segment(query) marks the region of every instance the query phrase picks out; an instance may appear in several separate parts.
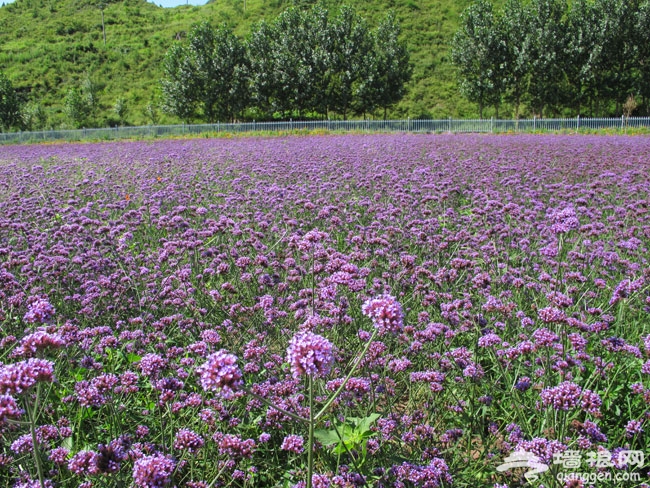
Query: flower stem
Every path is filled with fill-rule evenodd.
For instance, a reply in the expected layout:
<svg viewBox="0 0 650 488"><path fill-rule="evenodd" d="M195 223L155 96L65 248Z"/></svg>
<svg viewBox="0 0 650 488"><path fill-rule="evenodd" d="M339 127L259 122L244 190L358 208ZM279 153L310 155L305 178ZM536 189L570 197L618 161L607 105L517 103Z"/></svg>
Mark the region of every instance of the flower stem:
<svg viewBox="0 0 650 488"><path fill-rule="evenodd" d="M308 470L307 475L306 488L312 488L313 466L314 428L314 423L315 423L313 411L313 380L311 375L308 375L308 384L309 406L309 412L308 441L307 445L308 449Z"/></svg>
<svg viewBox="0 0 650 488"><path fill-rule="evenodd" d="M38 382L36 389L36 398L33 405L25 398L25 409L28 413L30 429L32 441L32 452L37 471L38 476L41 488L45 486L44 482L45 480L38 450L38 443L36 433L36 417L35 410L39 408L40 392L41 385Z"/></svg>
<svg viewBox="0 0 650 488"><path fill-rule="evenodd" d="M344 388L351 377L358 367L361 361L367 352L378 332L378 329L375 329L373 333L367 342L364 348L359 356L358 356L348 374L340 386L333 395L329 398L325 404L321 409L313 418L314 421L317 421L329 408L334 401L339 395Z"/></svg>

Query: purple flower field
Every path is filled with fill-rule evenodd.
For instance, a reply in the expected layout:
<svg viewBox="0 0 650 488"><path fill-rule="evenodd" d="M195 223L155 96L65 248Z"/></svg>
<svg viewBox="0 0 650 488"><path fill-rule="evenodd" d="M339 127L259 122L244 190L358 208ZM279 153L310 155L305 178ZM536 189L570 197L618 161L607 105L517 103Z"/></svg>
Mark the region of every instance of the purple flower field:
<svg viewBox="0 0 650 488"><path fill-rule="evenodd" d="M531 135L504 136L400 134L132 142L1 147L0 160L0 486L17 487L443 487L588 486L594 483L566 478L571 472L603 474L602 486L648 486L650 447L650 137ZM511 469L501 464L524 453L535 459Z"/></svg>

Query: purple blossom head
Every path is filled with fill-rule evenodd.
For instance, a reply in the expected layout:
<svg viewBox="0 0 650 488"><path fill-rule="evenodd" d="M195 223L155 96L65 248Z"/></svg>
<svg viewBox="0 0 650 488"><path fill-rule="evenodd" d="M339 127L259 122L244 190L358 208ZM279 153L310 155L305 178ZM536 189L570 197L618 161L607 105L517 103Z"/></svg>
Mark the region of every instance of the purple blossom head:
<svg viewBox="0 0 650 488"><path fill-rule="evenodd" d="M36 354L47 349L57 349L63 347L65 343L62 337L58 334L51 334L43 330L37 330L37 331L24 337L14 352L13 356L23 357L28 358L36 356Z"/></svg>
<svg viewBox="0 0 650 488"><path fill-rule="evenodd" d="M0 366L0 394L19 394L32 387L38 382L50 382L54 381L53 368L54 370L54 363L43 359L33 358L27 360L12 364Z"/></svg>
<svg viewBox="0 0 650 488"><path fill-rule="evenodd" d="M562 209L550 210L549 215L551 223L550 229L552 233L557 234L566 233L572 230L576 230L581 226L574 208L571 205Z"/></svg>
<svg viewBox="0 0 650 488"><path fill-rule="evenodd" d="M23 412L19 407L16 401L12 396L8 395L0 395L0 427L5 423L6 419L13 419L17 418L21 416Z"/></svg>
<svg viewBox="0 0 650 488"><path fill-rule="evenodd" d="M153 454L155 455L143 456L134 463L133 477L135 485L140 488L162 488L171 484L172 480L172 476L176 466L176 463L168 457L161 454Z"/></svg>
<svg viewBox="0 0 650 488"><path fill-rule="evenodd" d="M531 380L528 376L524 376L520 378L519 378L517 382L515 383L514 387L519 390L523 392L529 389L531 385Z"/></svg>
<svg viewBox="0 0 650 488"><path fill-rule="evenodd" d="M302 453L304 450L304 438L301 436L292 434L285 437L281 445L281 450L289 451L298 454Z"/></svg>
<svg viewBox="0 0 650 488"><path fill-rule="evenodd" d="M231 397L234 391L240 389L243 385L242 374L241 370L237 364L237 357L224 350L221 350L210 355L205 363L196 369L200 377L200 383L205 390L219 391L221 395L227 398Z"/></svg>
<svg viewBox="0 0 650 488"><path fill-rule="evenodd" d="M626 425L625 429L626 431L626 436L629 438L634 437L634 436L643 432L642 424L642 420L630 420Z"/></svg>
<svg viewBox="0 0 650 488"><path fill-rule="evenodd" d="M238 436L230 434L226 434L219 440L219 454L232 459L236 459L251 458L253 454L256 444L253 439L242 439Z"/></svg>
<svg viewBox="0 0 650 488"><path fill-rule="evenodd" d="M644 282L643 278L631 282L631 281L627 279L620 282L615 288L609 303L610 307L616 304L622 300L628 298L634 293L641 289Z"/></svg>
<svg viewBox="0 0 650 488"><path fill-rule="evenodd" d="M98 447L96 462L97 467L100 473L115 473L119 471L121 463L128 458L128 449L131 444L131 442L127 435L125 437L113 440L107 445L100 444Z"/></svg>
<svg viewBox="0 0 650 488"><path fill-rule="evenodd" d="M157 354L153 353L150 353L143 356L140 361L139 366L142 374L150 378L157 378L165 367L167 366L167 360Z"/></svg>
<svg viewBox="0 0 650 488"><path fill-rule="evenodd" d="M435 488L441 486L451 485L453 481L446 463L443 459L434 457L427 466L416 465L406 462L398 466L395 466L391 469L394 473L401 486L404 482L409 485Z"/></svg>
<svg viewBox="0 0 650 488"><path fill-rule="evenodd" d="M325 377L329 372L334 361L333 348L332 343L322 336L307 331L296 334L290 341L287 350L287 362L290 364L292 375L295 379L299 379L302 375L308 375L314 378Z"/></svg>
<svg viewBox="0 0 650 488"><path fill-rule="evenodd" d="M39 297L31 301L31 302L28 306L28 310L23 319L27 323L33 324L34 323L47 323L51 321L55 314L55 308L50 304L48 300Z"/></svg>
<svg viewBox="0 0 650 488"><path fill-rule="evenodd" d="M79 452L72 457L68 463L68 469L74 474L83 476L87 475L91 475L99 473L99 469L97 463L98 454L96 452L84 450Z"/></svg>
<svg viewBox="0 0 650 488"><path fill-rule="evenodd" d="M564 410L566 411L577 406L581 398L582 390L580 386L574 383L566 381L557 386L543 389L540 394L542 399L542 403L546 406L551 406L556 410Z"/></svg>
<svg viewBox="0 0 650 488"><path fill-rule="evenodd" d="M584 411L594 414L598 415L600 412L600 408L602 405L602 400L598 394L590 390L586 389L582 392L581 402L581 406Z"/></svg>
<svg viewBox="0 0 650 488"><path fill-rule="evenodd" d="M404 324L404 314L400 303L393 296L386 294L373 299L367 300L362 306L362 313L372 319L374 325L382 336L387 331L395 333L399 333L402 329Z"/></svg>
<svg viewBox="0 0 650 488"><path fill-rule="evenodd" d="M175 438L174 447L176 449L182 450L186 450L191 453L194 453L204 445L204 441L202 437L198 434L189 429L183 428L178 431Z"/></svg>

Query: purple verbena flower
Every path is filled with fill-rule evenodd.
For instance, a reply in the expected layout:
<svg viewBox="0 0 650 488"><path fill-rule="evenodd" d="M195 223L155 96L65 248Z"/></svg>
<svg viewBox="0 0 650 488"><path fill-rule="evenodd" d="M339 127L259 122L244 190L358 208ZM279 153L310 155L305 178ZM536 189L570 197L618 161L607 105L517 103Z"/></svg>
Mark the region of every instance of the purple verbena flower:
<svg viewBox="0 0 650 488"><path fill-rule="evenodd" d="M578 405L581 397L582 391L581 387L573 382L566 381L557 386L543 389L540 394L542 399L542 403L546 406L551 406L556 410L568 410Z"/></svg>
<svg viewBox="0 0 650 488"><path fill-rule="evenodd" d="M163 488L171 484L173 473L176 467L176 463L168 457L161 454L153 454L155 455L144 456L135 461L133 471L133 477L135 485L140 488Z"/></svg>
<svg viewBox="0 0 650 488"><path fill-rule="evenodd" d="M634 436L643 432L642 423L644 423L640 420L630 420L626 425L625 429L626 431L626 436L629 438L634 437Z"/></svg>
<svg viewBox="0 0 650 488"><path fill-rule="evenodd" d="M386 294L366 301L362 306L362 313L373 320L373 325L378 329L380 336L387 332L398 333L403 329L404 323L404 314L400 303L393 296Z"/></svg>
<svg viewBox="0 0 650 488"><path fill-rule="evenodd" d="M96 452L84 450L77 453L68 461L68 469L73 473L80 476L98 474L99 470L97 463L98 454Z"/></svg>
<svg viewBox="0 0 650 488"><path fill-rule="evenodd" d="M231 397L234 391L240 389L243 385L242 373L237 364L237 357L224 350L221 350L210 355L205 363L196 369L200 377L200 383L205 390L217 391L226 398Z"/></svg>
<svg viewBox="0 0 650 488"><path fill-rule="evenodd" d="M281 445L281 450L289 451L298 454L302 453L304 450L304 438L301 436L292 434L285 437Z"/></svg>
<svg viewBox="0 0 650 488"><path fill-rule="evenodd" d="M38 382L50 382L54 381L53 368L54 370L54 363L48 360L32 358L27 360L7 365L0 366L0 394L20 394L33 386Z"/></svg>
<svg viewBox="0 0 650 488"><path fill-rule="evenodd" d="M49 323L55 314L55 308L51 305L47 299L41 298L35 298L28 306L28 310L23 319L27 323Z"/></svg>
<svg viewBox="0 0 650 488"><path fill-rule="evenodd" d="M10 395L6 395L2 394L4 395L0 395L0 427L4 424L7 419L16 419L22 415L23 411L18 405L15 399Z"/></svg>
<svg viewBox="0 0 650 488"><path fill-rule="evenodd" d="M186 450L191 453L194 453L204 445L204 441L202 437L198 434L189 429L183 428L178 431L175 437L174 448L181 450Z"/></svg>
<svg viewBox="0 0 650 488"><path fill-rule="evenodd" d="M59 334L51 334L43 330L37 330L37 331L24 337L20 342L19 346L15 349L12 355L15 357L22 357L29 358L34 357L37 353L46 349L56 349L64 346L65 342Z"/></svg>
<svg viewBox="0 0 650 488"><path fill-rule="evenodd" d="M322 336L307 331L296 334L290 341L287 350L287 362L290 364L292 375L295 379L299 379L302 375L307 375L313 378L324 377L328 374L334 361L333 346L331 342Z"/></svg>

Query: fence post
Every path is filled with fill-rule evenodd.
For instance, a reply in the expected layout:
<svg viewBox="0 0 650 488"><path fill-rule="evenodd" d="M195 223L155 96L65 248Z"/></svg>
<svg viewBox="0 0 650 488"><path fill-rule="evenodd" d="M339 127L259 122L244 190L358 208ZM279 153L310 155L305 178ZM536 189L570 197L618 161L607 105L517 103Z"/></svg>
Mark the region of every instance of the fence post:
<svg viewBox="0 0 650 488"><path fill-rule="evenodd" d="M452 131L452 120L451 115L448 119L448 130L450 134Z"/></svg>
<svg viewBox="0 0 650 488"><path fill-rule="evenodd" d="M621 129L624 129L625 116L623 114L621 117Z"/></svg>
<svg viewBox="0 0 650 488"><path fill-rule="evenodd" d="M534 115L533 122L533 131L537 130L536 129L536 115Z"/></svg>
<svg viewBox="0 0 650 488"><path fill-rule="evenodd" d="M493 133L493 127L494 117L492 116L490 120L490 133Z"/></svg>
<svg viewBox="0 0 650 488"><path fill-rule="evenodd" d="M576 131L578 132L580 128L580 116L578 113L577 117L576 126Z"/></svg>
<svg viewBox="0 0 650 488"><path fill-rule="evenodd" d="M293 131L293 125L292 118L290 118L290 131Z"/></svg>

